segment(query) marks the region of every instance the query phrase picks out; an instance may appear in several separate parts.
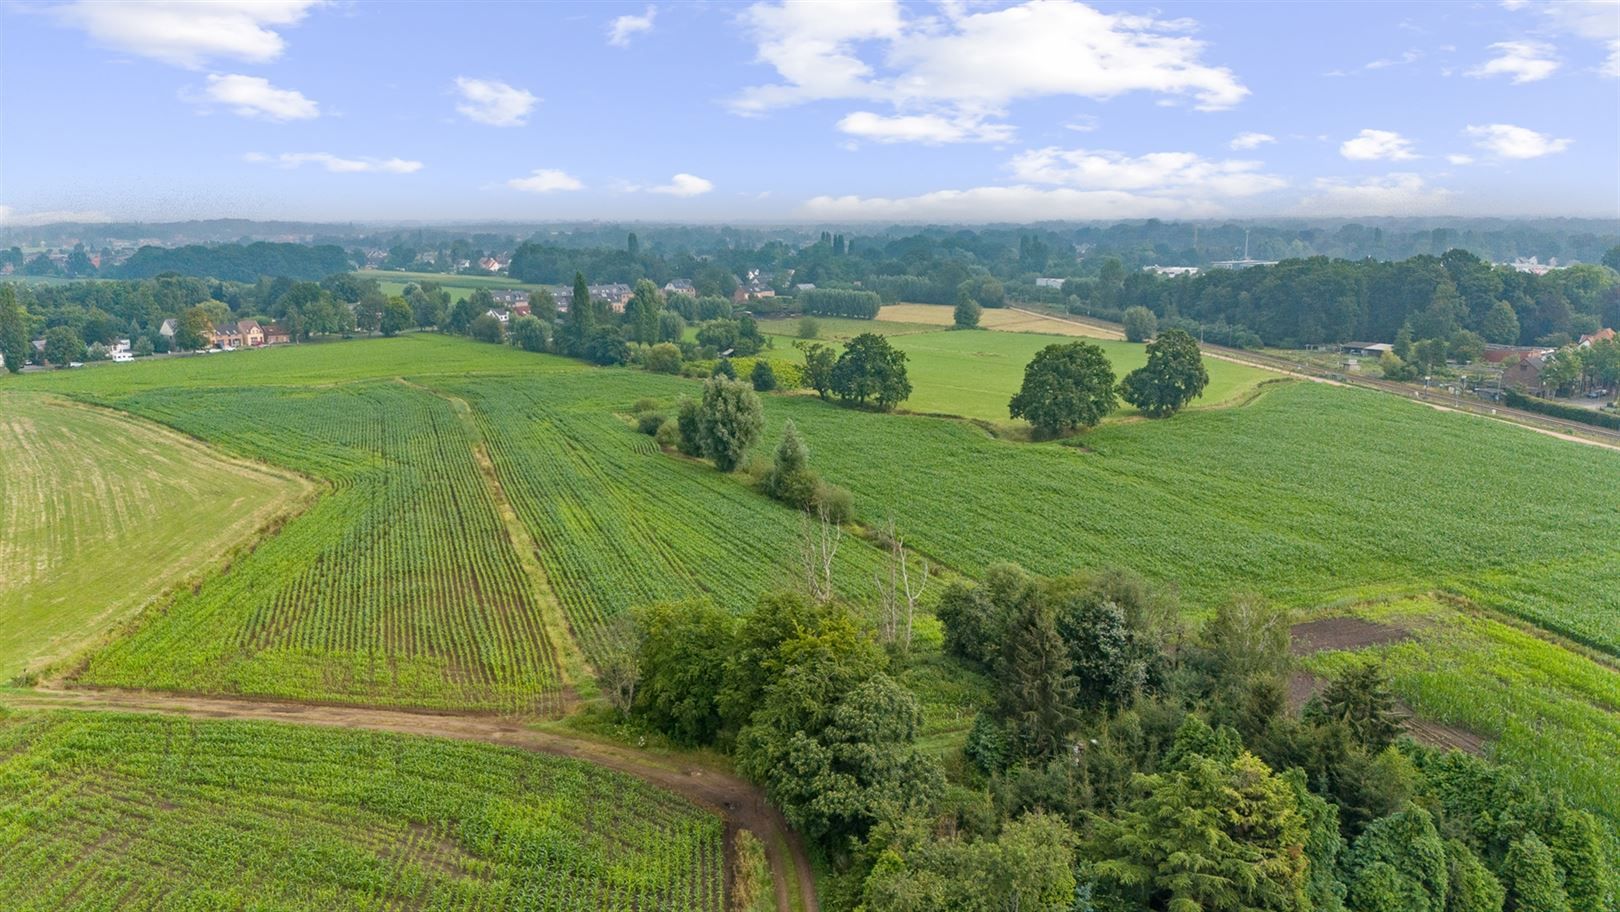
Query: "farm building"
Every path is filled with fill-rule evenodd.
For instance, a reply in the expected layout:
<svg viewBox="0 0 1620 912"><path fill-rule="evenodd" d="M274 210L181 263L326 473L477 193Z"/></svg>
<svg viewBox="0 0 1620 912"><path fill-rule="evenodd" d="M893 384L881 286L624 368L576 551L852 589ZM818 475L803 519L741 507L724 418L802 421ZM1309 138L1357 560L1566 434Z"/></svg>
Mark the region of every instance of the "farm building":
<svg viewBox="0 0 1620 912"><path fill-rule="evenodd" d="M1381 357L1384 353L1393 351L1393 345L1386 343L1347 342L1340 346L1341 352L1352 355L1375 358Z"/></svg>
<svg viewBox="0 0 1620 912"><path fill-rule="evenodd" d="M1541 360L1553 353L1555 349L1544 347L1493 345L1487 345L1482 357L1485 362L1491 364L1500 364L1516 358L1523 360L1528 359Z"/></svg>
<svg viewBox="0 0 1620 912"><path fill-rule="evenodd" d="M687 279L676 279L670 281L664 286L663 291L667 294L681 294L696 297L697 293L693 283Z"/></svg>
<svg viewBox="0 0 1620 912"><path fill-rule="evenodd" d="M1501 382L1504 387L1519 389L1531 393L1540 393L1543 387L1540 376L1544 359L1533 357L1524 357L1504 371Z"/></svg>

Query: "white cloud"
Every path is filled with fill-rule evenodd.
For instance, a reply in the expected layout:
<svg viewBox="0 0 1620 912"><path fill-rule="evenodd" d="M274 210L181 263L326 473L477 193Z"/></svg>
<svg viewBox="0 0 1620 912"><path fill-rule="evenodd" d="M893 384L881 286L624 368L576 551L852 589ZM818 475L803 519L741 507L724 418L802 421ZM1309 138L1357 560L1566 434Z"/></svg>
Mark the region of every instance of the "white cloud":
<svg viewBox="0 0 1620 912"><path fill-rule="evenodd" d="M1229 147L1234 150L1251 150L1265 144L1277 142L1276 137L1269 134L1258 132L1243 132L1230 141Z"/></svg>
<svg viewBox="0 0 1620 912"><path fill-rule="evenodd" d="M112 217L106 213L94 210L46 210L23 213L19 212L8 206L0 205L0 225L12 227L32 227L60 223L104 223L112 221Z"/></svg>
<svg viewBox="0 0 1620 912"><path fill-rule="evenodd" d="M649 5L641 16L623 15L614 19L610 25L608 43L616 47L628 47L633 36L639 33L650 32L653 27L656 9Z"/></svg>
<svg viewBox="0 0 1620 912"><path fill-rule="evenodd" d="M584 184L576 178L561 170L553 169L536 169L527 177L509 179L506 183L511 188L528 192L543 193L562 191L574 191L584 189Z"/></svg>
<svg viewBox="0 0 1620 912"><path fill-rule="evenodd" d="M1377 70L1410 64L1422 59L1423 55L1421 51L1410 49L1401 54L1398 58L1381 58L1371 61L1364 65L1363 70Z"/></svg>
<svg viewBox="0 0 1620 912"><path fill-rule="evenodd" d="M1620 78L1620 14L1613 0L1548 0L1550 2L1502 4L1511 10L1527 9L1541 18L1544 27L1553 32L1566 34L1601 44L1607 52L1606 60L1598 69L1599 74L1611 78Z"/></svg>
<svg viewBox="0 0 1620 912"><path fill-rule="evenodd" d="M274 87L266 78L234 74L224 75L212 74L207 77L205 89L198 95L183 94L183 96L204 104L216 104L228 107L236 114L245 117L282 121L317 118L320 114L318 104L298 91Z"/></svg>
<svg viewBox="0 0 1620 912"><path fill-rule="evenodd" d="M916 142L931 144L959 142L1009 142L1016 136L1012 125L986 122L975 117L948 117L935 114L886 116L866 111L856 111L842 118L837 125L842 132L879 143Z"/></svg>
<svg viewBox="0 0 1620 912"><path fill-rule="evenodd" d="M1064 125L1065 129L1076 132L1088 133L1097 130L1101 125L1099 117L1083 114L1076 116Z"/></svg>
<svg viewBox="0 0 1620 912"><path fill-rule="evenodd" d="M710 192L714 187L712 182L703 178L687 173L679 173L672 177L670 183L649 188L650 192L682 197L694 197Z"/></svg>
<svg viewBox="0 0 1620 912"><path fill-rule="evenodd" d="M1012 159L1010 167L1015 177L1022 182L1061 185L1087 190L1141 191L1151 194L1189 194L1226 197L1247 196L1283 187L1287 183L1279 177L1259 172L1260 163L1240 160L1211 161L1189 152L1162 152L1133 157L1110 151L1046 148L1022 153Z"/></svg>
<svg viewBox="0 0 1620 912"><path fill-rule="evenodd" d="M1474 162L1473 156L1463 153L1452 153L1445 156L1449 164L1456 165L1468 165Z"/></svg>
<svg viewBox="0 0 1620 912"><path fill-rule="evenodd" d="M1561 65L1551 44L1537 41L1508 41L1489 45L1490 49L1497 52L1496 56L1482 64L1466 71L1465 75L1477 78L1505 75L1511 76L1512 83L1519 84L1538 81L1552 75Z"/></svg>
<svg viewBox="0 0 1620 912"><path fill-rule="evenodd" d="M488 125L502 127L521 126L526 123L527 116L539 101L538 97L527 91L496 80L487 80L458 76L454 82L461 99L456 110L471 120Z"/></svg>
<svg viewBox="0 0 1620 912"><path fill-rule="evenodd" d="M1412 150L1411 141L1392 131L1364 129L1356 136L1340 145L1340 154L1347 159L1364 161L1381 160L1409 160L1417 157Z"/></svg>
<svg viewBox="0 0 1620 912"><path fill-rule="evenodd" d="M1564 151L1572 143L1572 139L1551 137L1523 127L1505 124L1469 125L1464 132L1475 140L1477 146L1499 157L1513 159L1532 159Z"/></svg>
<svg viewBox="0 0 1620 912"><path fill-rule="evenodd" d="M1298 209L1304 214L1318 216L1342 216L1351 217L1380 215L1399 216L1440 214L1450 210L1454 194L1447 189L1428 186L1420 175L1409 173L1393 173L1380 177L1369 178L1356 182L1335 178L1320 178L1313 183L1316 193L1301 200Z"/></svg>
<svg viewBox="0 0 1620 912"><path fill-rule="evenodd" d="M801 215L815 220L962 223L987 222L1027 222L1041 220L1080 220L1155 217L1201 217L1221 214L1219 208L1210 202L1170 196L1147 196L1123 191L1033 187L1022 185L937 191L910 197L817 196L801 206Z"/></svg>
<svg viewBox="0 0 1620 912"><path fill-rule="evenodd" d="M1229 69L1203 63L1205 43L1188 35L1195 23L1131 13L1104 13L1073 0L1033 0L1007 8L982 10L957 4L945 4L938 15L908 17L896 0L784 0L753 4L740 17L756 45L758 61L772 66L781 78L777 83L748 88L732 100L732 110L748 115L815 100L854 100L891 104L905 119L937 115L942 122L968 122L980 125L947 140L942 129L915 130L922 141L981 141L986 129L1011 126L986 122L1003 116L1012 102L1055 95L1104 99L1140 90L1173 99L1190 98L1198 109L1214 110L1232 107L1250 92Z"/></svg>
<svg viewBox="0 0 1620 912"><path fill-rule="evenodd" d="M282 153L275 156L253 153L244 154L244 160L253 163L271 164L284 169L298 168L306 164L319 165L329 172L338 173L383 173L404 174L418 172L423 166L423 162L391 158L386 159L370 158L343 158L330 153L302 152L298 153Z"/></svg>
<svg viewBox="0 0 1620 912"><path fill-rule="evenodd" d="M296 25L320 0L239 0L235 2L198 3L185 0L146 0L142 2L106 2L102 0L78 0L53 9L56 16L67 24L83 29L96 44L193 69L216 57L262 63L278 58L286 44L275 28Z"/></svg>

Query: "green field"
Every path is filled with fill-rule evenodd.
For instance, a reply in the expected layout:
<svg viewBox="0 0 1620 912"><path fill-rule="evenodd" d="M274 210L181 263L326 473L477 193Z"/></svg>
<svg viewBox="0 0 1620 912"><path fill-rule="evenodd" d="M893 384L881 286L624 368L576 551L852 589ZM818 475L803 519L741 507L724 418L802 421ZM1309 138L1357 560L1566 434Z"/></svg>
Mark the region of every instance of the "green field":
<svg viewBox="0 0 1620 912"><path fill-rule="evenodd" d="M605 369L429 334L23 377L16 386L54 388L158 420L235 453L298 469L331 485L332 493L225 574L183 593L130 636L95 655L81 679L87 683L435 707L550 713L569 682L561 648L576 640L587 657L600 659L614 634L613 617L649 601L704 596L740 612L765 590L795 583L801 517L708 466L662 453L629 420L639 399L670 407L698 383L631 369ZM1193 615L1245 590L1306 610L1329 602L1451 591L1611 654L1620 653L1620 568L1607 544L1620 539L1620 456L1491 421L1425 409L1375 392L1283 381L1225 408L1196 409L1165 421L1116 421L1063 443L1031 444L997 439L965 421L853 411L803 395L766 396L766 451L792 417L824 476L853 490L859 520L873 526L893 516L912 547L948 572L973 577L995 562L1014 561L1046 576L1120 565L1176 588ZM1398 692L1421 711L1489 736L1499 754L1610 814L1598 770L1615 737L1613 685L1607 669L1499 623L1447 615L1411 623L1452 632L1391 649ZM929 744L951 751L984 698L984 684L938 653L938 623L925 617L915 658L902 674L924 699ZM851 534L839 553L838 580L855 605L868 605L876 551ZM983 345L1042 345L1044 338L1001 333L934 333L896 338L950 346L937 357L964 358ZM1554 664L1556 681L1487 688ZM1455 670L1446 677L1422 676L1425 665ZM1560 755L1548 739L1579 740Z"/></svg>
<svg viewBox="0 0 1620 912"><path fill-rule="evenodd" d="M1382 661L1395 689L1420 715L1488 737L1491 757L1531 773L1545 786L1556 788L1574 800L1620 821L1620 790L1614 786L1614 759L1620 756L1620 671L1611 661L1592 658L1489 616L1452 607L1425 596L1356 606L1351 615L1411 632L1411 639L1352 652L1323 652L1305 659L1306 667L1324 675L1372 655Z"/></svg>
<svg viewBox="0 0 1620 912"><path fill-rule="evenodd" d="M0 908L19 910L275 909L578 910L721 912L723 829L720 819L667 792L585 763L495 747L429 738L249 722L197 721L73 712L0 712Z"/></svg>
<svg viewBox="0 0 1620 912"><path fill-rule="evenodd" d="M363 278L378 280L384 295L400 295L407 284L436 283L450 294L452 301L468 296L477 289L497 290L518 288L536 290L549 287L544 285L520 282L505 276L473 275L464 275L383 270L360 270L356 274Z"/></svg>
<svg viewBox="0 0 1620 912"><path fill-rule="evenodd" d="M1024 427L1028 424L1008 418L1008 403L1022 385L1025 367L1044 346L1074 342L1076 337L1020 332L984 330L943 330L936 326L916 323L820 318L822 340L846 340L864 331L887 335L894 346L907 354L907 370L914 390L902 408L912 413L953 415ZM1190 407L1197 408L1225 405L1251 393L1260 384L1279 375L1266 370L1222 360L1204 360L1211 380L1202 397ZM797 334L797 320L762 321L761 329L773 337L775 346L761 354L766 357L802 363L802 353L792 346ZM1119 377L1146 363L1144 344L1087 338L1087 342L1102 347ZM1123 402L1114 417L1132 417L1138 413Z"/></svg>
<svg viewBox="0 0 1620 912"><path fill-rule="evenodd" d="M533 712L555 712L563 681L556 645L542 613L543 591L525 572L474 457L474 442L450 403L430 392L396 382L371 382L321 388L252 387L148 391L115 401L118 406L156 419L240 454L299 469L330 483L333 492L226 573L178 596L131 635L93 657L82 676L87 683L342 701Z"/></svg>
<svg viewBox="0 0 1620 912"><path fill-rule="evenodd" d="M0 391L0 452L5 456L0 486L0 681L68 656L150 602L165 589L203 571L277 515L301 509L313 485L289 473L225 458L188 438L148 422L52 396Z"/></svg>

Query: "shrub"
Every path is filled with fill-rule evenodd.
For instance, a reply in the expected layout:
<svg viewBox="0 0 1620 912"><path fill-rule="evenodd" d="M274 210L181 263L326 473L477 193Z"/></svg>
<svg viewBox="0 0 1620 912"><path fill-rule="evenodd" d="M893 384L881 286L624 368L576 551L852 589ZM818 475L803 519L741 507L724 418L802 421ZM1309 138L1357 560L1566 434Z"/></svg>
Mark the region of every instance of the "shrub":
<svg viewBox="0 0 1620 912"><path fill-rule="evenodd" d="M980 304L969 298L965 298L956 305L954 312L954 327L960 329L970 329L977 328L980 324L982 309Z"/></svg>
<svg viewBox="0 0 1620 912"><path fill-rule="evenodd" d="M469 336L478 341L495 344L503 342L505 337L505 329L497 318L486 313L473 320L468 331Z"/></svg>
<svg viewBox="0 0 1620 912"><path fill-rule="evenodd" d="M731 361L726 358L721 358L715 365L710 374L711 377L724 377L731 380L736 380L737 376L736 371Z"/></svg>
<svg viewBox="0 0 1620 912"><path fill-rule="evenodd" d="M1131 342L1144 342L1153 337L1157 331L1157 318L1147 307L1133 306L1125 310L1122 321L1127 340Z"/></svg>
<svg viewBox="0 0 1620 912"><path fill-rule="evenodd" d="M642 362L645 369L653 372L669 374L679 374L682 366L682 359L680 349L675 344L668 342L660 342L647 350Z"/></svg>
<svg viewBox="0 0 1620 912"><path fill-rule="evenodd" d="M679 448L681 440L679 426L677 419L666 419L659 427L654 437L656 442L661 448L668 449Z"/></svg>
<svg viewBox="0 0 1620 912"><path fill-rule="evenodd" d="M814 501L815 512L829 522L844 523L854 519L853 495L848 489L822 480L818 480Z"/></svg>
<svg viewBox="0 0 1620 912"><path fill-rule="evenodd" d="M777 389L777 379L770 363L764 360L760 360L755 362L750 374L751 383L756 392L769 392Z"/></svg>
<svg viewBox="0 0 1620 912"><path fill-rule="evenodd" d="M657 434L667 420L665 416L656 412L648 412L640 415L637 419L637 428L640 433L651 435Z"/></svg>
<svg viewBox="0 0 1620 912"><path fill-rule="evenodd" d="M702 455L702 448L698 417L699 409L698 403L688 398L681 401L676 419L677 427L677 448L682 454L695 457Z"/></svg>
<svg viewBox="0 0 1620 912"><path fill-rule="evenodd" d="M819 337L820 331L820 323L816 318L807 315L800 318L797 324L797 337L801 339L815 339Z"/></svg>

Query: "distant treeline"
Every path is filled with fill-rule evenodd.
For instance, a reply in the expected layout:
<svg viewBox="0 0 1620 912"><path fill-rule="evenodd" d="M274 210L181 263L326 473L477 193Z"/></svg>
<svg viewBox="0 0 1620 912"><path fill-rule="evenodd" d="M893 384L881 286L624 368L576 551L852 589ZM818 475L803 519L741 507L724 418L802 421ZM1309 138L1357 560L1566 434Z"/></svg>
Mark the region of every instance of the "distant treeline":
<svg viewBox="0 0 1620 912"><path fill-rule="evenodd" d="M1451 250L1440 256L1419 255L1399 262L1334 260L1324 257L1284 261L1274 266L1205 271L1197 275L1170 278L1113 267L1095 279L1070 280L1056 293L1072 311L1111 317L1135 305L1154 311L1162 325L1206 325L1240 330L1269 345L1288 346L1349 341L1394 342L1404 333L1411 339L1449 338L1458 331L1476 332L1485 342L1503 344L1558 344L1601 327L1620 325L1620 273L1606 265L1581 265L1537 275L1495 266L1464 250ZM1619 248L1606 259L1620 267Z"/></svg>
<svg viewBox="0 0 1620 912"><path fill-rule="evenodd" d="M116 277L130 279L146 279L169 273L241 282L253 282L262 277L281 277L304 281L314 281L333 274L347 272L355 266L341 247L330 245L311 246L293 243L256 242L244 245L229 244L214 246L191 245L178 248L142 247L116 270Z"/></svg>

